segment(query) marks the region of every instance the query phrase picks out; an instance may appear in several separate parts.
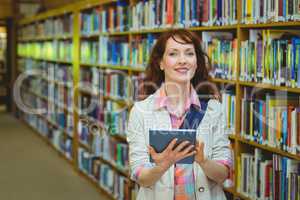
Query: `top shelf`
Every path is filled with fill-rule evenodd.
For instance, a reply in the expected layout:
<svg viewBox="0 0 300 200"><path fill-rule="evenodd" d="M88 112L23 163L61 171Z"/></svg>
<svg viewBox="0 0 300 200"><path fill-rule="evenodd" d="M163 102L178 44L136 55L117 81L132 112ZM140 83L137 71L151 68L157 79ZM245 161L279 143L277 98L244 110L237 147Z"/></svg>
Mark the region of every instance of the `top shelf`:
<svg viewBox="0 0 300 200"><path fill-rule="evenodd" d="M300 27L300 21L297 21L293 22L279 22L263 24L241 24L222 26L208 26L192 27L186 28L187 30L194 31L217 31L215 30L224 31L236 31L240 29L248 29L271 28L291 28ZM80 37L83 39L96 38L100 36L119 36L140 35L152 33L153 34L158 34L166 31L173 28L181 28L179 27L173 26L175 27L163 28L157 28L141 30L135 30L119 32L108 32L104 33L98 32L86 34L85 33L81 33ZM61 35L55 36L41 37L37 37L21 38L20 37L19 42L44 41L51 40L61 40L72 39L73 35L71 34L69 35Z"/></svg>
<svg viewBox="0 0 300 200"><path fill-rule="evenodd" d="M300 27L300 21L291 21L287 22L276 22L261 24L238 24L238 28L239 27L242 29L259 28L272 28L277 27L275 28L282 27Z"/></svg>
<svg viewBox="0 0 300 200"><path fill-rule="evenodd" d="M52 17L54 17L70 13L77 11L88 9L93 7L111 3L116 2L118 1L116 0L100 0L102 1L96 0L89 0L88 2L86 1L78 1L74 3L52 10L30 17L23 19L19 21L19 25L23 25L32 23L37 21L46 19Z"/></svg>

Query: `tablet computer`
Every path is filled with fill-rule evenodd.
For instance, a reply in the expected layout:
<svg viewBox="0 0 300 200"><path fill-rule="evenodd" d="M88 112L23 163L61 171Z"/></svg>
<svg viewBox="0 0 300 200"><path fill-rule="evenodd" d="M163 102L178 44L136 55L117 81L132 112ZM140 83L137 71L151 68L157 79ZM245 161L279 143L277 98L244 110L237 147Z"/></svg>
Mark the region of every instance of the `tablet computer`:
<svg viewBox="0 0 300 200"><path fill-rule="evenodd" d="M196 144L196 130L192 129L172 129L168 130L162 129L150 129L149 132L149 144L154 148L157 153L160 153L164 151L172 140L177 137L177 141L175 147L184 141L188 141L195 146ZM176 163L187 164L192 164L194 161L194 155L193 155L180 160ZM154 162L152 158L150 157L150 162Z"/></svg>

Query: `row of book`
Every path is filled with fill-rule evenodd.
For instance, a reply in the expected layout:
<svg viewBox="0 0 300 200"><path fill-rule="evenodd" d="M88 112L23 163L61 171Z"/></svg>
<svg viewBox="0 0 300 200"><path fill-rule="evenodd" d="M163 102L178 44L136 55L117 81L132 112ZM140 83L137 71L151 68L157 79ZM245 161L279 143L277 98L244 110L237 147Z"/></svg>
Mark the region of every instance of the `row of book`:
<svg viewBox="0 0 300 200"><path fill-rule="evenodd" d="M92 10L80 13L80 17L81 21L80 20L81 34L84 35L89 35L95 33L103 32L104 33L109 32L124 31L128 31L131 23L130 20L131 20L130 15L130 8L127 3L126 1L118 1L116 6L109 6L105 8L104 9L100 7L94 8Z"/></svg>
<svg viewBox="0 0 300 200"><path fill-rule="evenodd" d="M124 66L128 66L130 62L129 51L129 44L127 41L123 41L110 39L107 37L101 37L100 36L99 41L82 41L81 44L81 50L80 59L81 63L90 64L107 64Z"/></svg>
<svg viewBox="0 0 300 200"><path fill-rule="evenodd" d="M45 118L40 117L40 115L32 114L24 112L23 115L23 119L34 129L40 134L47 139L48 139L51 144L60 152L64 154L67 158L71 160L73 159L73 155L72 150L73 139L69 137L66 138L64 133L62 130L58 129L50 124L48 122Z"/></svg>
<svg viewBox="0 0 300 200"><path fill-rule="evenodd" d="M124 66L141 67L145 67L147 63L152 47L156 41L155 35L149 34L145 37L139 36L135 36L130 45L128 41L111 38L103 36L99 37L99 41L92 41L90 40L81 42L81 51L80 58L82 63L91 64L108 64ZM131 61L129 54L129 46L132 51Z"/></svg>
<svg viewBox="0 0 300 200"><path fill-rule="evenodd" d="M59 82L63 84L72 85L73 81L73 72L72 65L68 65L55 63L44 62L44 68L47 70L43 70L46 72L45 76L46 76L48 80L53 81Z"/></svg>
<svg viewBox="0 0 300 200"><path fill-rule="evenodd" d="M61 16L45 19L47 20L42 21L32 24L26 25L20 29L19 36L20 38L24 38L40 36L49 37L59 36L68 35L72 34L73 30L73 15L71 14L66 14Z"/></svg>
<svg viewBox="0 0 300 200"><path fill-rule="evenodd" d="M299 1L291 0L262 0L264 1L258 0L242 0L241 2L242 6L241 13L242 19L242 23L249 24L276 22L295 21L300 20L300 8L299 10L300 3Z"/></svg>
<svg viewBox="0 0 300 200"><path fill-rule="evenodd" d="M126 170L124 171L128 170L129 163L128 158L128 144L119 142L115 139L107 135L103 135L100 139L98 146L97 152L96 150L96 155L102 156L105 160L109 160L110 162L114 163L119 167L122 169Z"/></svg>
<svg viewBox="0 0 300 200"><path fill-rule="evenodd" d="M251 81L267 83L284 86L293 87L300 87L300 35L296 30L250 30L249 35L249 40L243 41L241 43L240 57L241 63L240 80L247 81Z"/></svg>
<svg viewBox="0 0 300 200"><path fill-rule="evenodd" d="M237 191L252 199L291 199L296 200L300 198L300 162L295 160L284 157L274 154L271 156L265 154L259 149L255 149L253 153L241 153L237 160L238 164L238 173L240 178L238 178L237 187Z"/></svg>
<svg viewBox="0 0 300 200"><path fill-rule="evenodd" d="M265 99L259 99L243 98L241 101L241 135L246 138L250 140L286 151L291 153L300 155L300 125L299 98L297 97L292 98L288 97L286 98L270 94L266 94Z"/></svg>
<svg viewBox="0 0 300 200"><path fill-rule="evenodd" d="M132 192L130 186L130 182L128 178L121 175L112 169L111 166L106 163L102 162L102 160L98 157L82 148L78 148L78 163L79 169L90 177L96 182L116 199L121 200L130 200L131 192Z"/></svg>
<svg viewBox="0 0 300 200"><path fill-rule="evenodd" d="M103 123L106 129L107 129L109 134L114 135L125 135L126 124L128 117L129 112L128 111L128 107L120 104L117 102L113 102L115 101L108 100L104 102L99 100L98 98L94 98L93 96L82 94L79 98L79 112L81 116L87 116L99 123L103 125Z"/></svg>
<svg viewBox="0 0 300 200"><path fill-rule="evenodd" d="M171 27L183 27L223 25L237 24L237 0L217 0L213 1L203 0L191 0L187 1L181 0L148 0L146 1L139 1L132 7L125 1L118 1L115 6L99 7L93 8L92 10L81 12L80 16L81 33L85 35L102 32L115 32L131 30L136 30ZM284 21L293 21L300 20L299 2L294 0L265 0L261 1L257 0L241 0L241 22L246 24L261 23ZM49 19L22 27L20 33L20 37L29 36L33 37L37 35L53 36L72 33L73 21L73 14L67 14L59 17Z"/></svg>
<svg viewBox="0 0 300 200"><path fill-rule="evenodd" d="M73 103L73 88L68 88L61 85L58 85L54 83L48 83L48 97L47 95L48 101L54 102L56 104L61 105L61 107L65 107L69 112L74 112L72 111Z"/></svg>
<svg viewBox="0 0 300 200"><path fill-rule="evenodd" d="M58 107L54 104L43 101L42 103L38 105L39 108L43 108L47 111L42 114L54 127L55 125L57 129L62 130L66 132L68 136L72 137L73 135L74 124L73 119L73 115L69 113L66 113L63 108Z"/></svg>
<svg viewBox="0 0 300 200"><path fill-rule="evenodd" d="M128 107L126 106L120 105L119 103L112 101L107 101L105 106L104 119L104 124L108 126L109 130L109 133L113 135L125 135L126 126L129 114Z"/></svg>
<svg viewBox="0 0 300 200"><path fill-rule="evenodd" d="M149 57L151 53L152 48L156 42L157 40L156 36L152 34L147 34L146 37L139 36L135 36L135 37L131 44L132 53L131 57L131 61L130 65L133 66L145 68L147 65Z"/></svg>
<svg viewBox="0 0 300 200"><path fill-rule="evenodd" d="M82 93L79 95L78 106L78 111L79 115L85 118L86 117L91 118L96 121L99 122L103 122L104 120L104 103L103 99L99 98L89 94Z"/></svg>
<svg viewBox="0 0 300 200"><path fill-rule="evenodd" d="M193 0L186 1L182 0L150 0L148 1L140 1L133 7L132 12L132 25L130 29L135 31L143 29L163 28L170 27L185 27L223 25L237 24L236 17L237 4L235 0L212 1L202 0L201 1Z"/></svg>
<svg viewBox="0 0 300 200"><path fill-rule="evenodd" d="M47 85L44 80L42 82L46 86L46 90L42 90L40 92L40 88L32 87L26 81L24 85L21 89L21 97L20 101L21 101L19 105L24 107L24 109L29 111L33 113L42 115L54 124L56 124L58 128L66 131L68 135L72 136L73 132L74 123L73 122L73 117L71 112L65 112L65 106L61 106L63 104L52 99L48 96ZM29 83L35 82L35 79L30 79ZM36 82L39 83L41 82Z"/></svg>
<svg viewBox="0 0 300 200"><path fill-rule="evenodd" d="M145 1L138 1L135 5L131 7L124 1L118 1L116 6L109 6L106 8L95 8L88 12L81 13L81 34L86 35L102 32L121 32L130 30L133 31L158 28L179 27L211 26L216 25L228 25L237 23L236 17L237 15L237 5L236 0L211 1L203 0L191 0L187 1L181 0L149 0Z"/></svg>
<svg viewBox="0 0 300 200"><path fill-rule="evenodd" d="M80 143L84 145L89 148L90 151L94 154L99 151L99 144L100 138L105 134L105 128L99 124L101 123L95 119L91 118L87 118L85 115L84 119L79 119L78 124L78 131L77 129L78 136Z"/></svg>
<svg viewBox="0 0 300 200"><path fill-rule="evenodd" d="M113 65L128 66L130 62L130 56L129 45L128 41L118 38L111 38L104 36L100 36L99 38L98 63L101 64L108 64Z"/></svg>
<svg viewBox="0 0 300 200"><path fill-rule="evenodd" d="M42 76L45 75L43 69L40 67L44 65L41 65L42 62L31 58L19 57L17 61L18 63L18 69L24 74L30 74L38 76Z"/></svg>
<svg viewBox="0 0 300 200"><path fill-rule="evenodd" d="M141 83L143 79L143 74L129 76L128 74L123 71L119 70L107 70L96 68L83 68L83 66L80 70L80 88L83 90L89 91L96 95L100 95L108 97L112 97L116 99L125 100L136 100L139 98Z"/></svg>
<svg viewBox="0 0 300 200"><path fill-rule="evenodd" d="M122 99L128 99L132 97L132 92L134 92L130 90L133 90L132 85L133 80L130 78L134 78L125 74L125 75L119 72L121 71L115 71L115 74L114 72L110 73L101 73L100 71L100 91L103 91L103 95L117 98ZM101 80L103 80L102 82L101 84Z"/></svg>
<svg viewBox="0 0 300 200"><path fill-rule="evenodd" d="M73 84L73 76L72 65L67 64L63 64L37 60L30 58L19 58L18 61L18 66L21 68L22 74L29 77L33 77L34 79L38 78L38 79L46 81L48 83L54 83L58 85L63 86L70 88L72 88ZM42 87L46 92L45 87Z"/></svg>
<svg viewBox="0 0 300 200"><path fill-rule="evenodd" d="M114 164L118 167L124 171L128 170L128 144L123 143L118 141L114 138L109 136L109 130L103 127L92 125L94 127L91 127L91 122L87 124L79 120L78 127L78 131L79 141L83 144L89 147L91 151L96 156L98 156L109 162Z"/></svg>
<svg viewBox="0 0 300 200"><path fill-rule="evenodd" d="M35 109L43 109L42 115L54 124L56 124L58 129L65 131L71 138L73 134L73 128L74 126L72 112L72 107L73 89L62 86L48 81L54 79L57 81L62 82L68 80L72 81L72 71L70 71L71 67L69 66L55 64L42 61L42 62L31 59L25 58L27 59L20 59L23 63L25 70L25 74L28 73L28 75L22 83L22 84L26 90L22 93L28 93L31 97L30 105ZM46 74L48 76L45 78Z"/></svg>
<svg viewBox="0 0 300 200"><path fill-rule="evenodd" d="M72 113L73 97L73 88L67 87L63 86L65 85L60 85L53 82L49 82L48 80L41 78L37 76L29 76L21 83L27 86L28 91L40 98L44 99L47 103L52 104L53 104L57 107L59 107L67 110Z"/></svg>
<svg viewBox="0 0 300 200"><path fill-rule="evenodd" d="M210 71L210 75L215 78L230 79L236 79L237 63L238 50L237 49L237 40L231 32L207 32L203 31L202 34L202 42L203 48L206 53L210 59L212 67Z"/></svg>
<svg viewBox="0 0 300 200"><path fill-rule="evenodd" d="M24 85L28 85L27 86L28 89L36 94L37 94L46 98L48 97L48 82L36 76L28 76L23 82Z"/></svg>
<svg viewBox="0 0 300 200"><path fill-rule="evenodd" d="M61 41L53 40L55 41L39 42L33 42L19 43L18 46L18 56L29 57L39 59L60 60L72 62L73 54L73 46L72 41Z"/></svg>
<svg viewBox="0 0 300 200"><path fill-rule="evenodd" d="M226 126L228 129L230 134L234 134L235 132L235 125L236 121L235 116L236 113L235 108L236 103L235 94L228 92L222 92L222 108L223 110L226 115Z"/></svg>

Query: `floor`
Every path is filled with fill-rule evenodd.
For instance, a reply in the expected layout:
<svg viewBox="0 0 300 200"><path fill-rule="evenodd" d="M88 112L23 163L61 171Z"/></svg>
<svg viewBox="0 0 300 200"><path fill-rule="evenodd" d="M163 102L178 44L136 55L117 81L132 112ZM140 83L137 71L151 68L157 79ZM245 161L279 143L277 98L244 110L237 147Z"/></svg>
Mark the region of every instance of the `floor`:
<svg viewBox="0 0 300 200"><path fill-rule="evenodd" d="M68 162L61 157L55 150L51 148L39 137L33 131L10 115L0 112L0 199L3 200L84 200L107 200L108 198L102 194L84 178L77 173Z"/></svg>

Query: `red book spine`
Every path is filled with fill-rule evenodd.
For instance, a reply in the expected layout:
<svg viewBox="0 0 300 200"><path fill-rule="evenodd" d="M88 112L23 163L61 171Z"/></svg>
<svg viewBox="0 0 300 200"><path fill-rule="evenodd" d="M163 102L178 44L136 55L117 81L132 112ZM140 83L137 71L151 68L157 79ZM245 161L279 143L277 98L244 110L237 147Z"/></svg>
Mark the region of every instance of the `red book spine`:
<svg viewBox="0 0 300 200"><path fill-rule="evenodd" d="M208 16L209 12L208 14L209 8L209 4L208 0L203 0L203 9L202 22L208 22Z"/></svg>
<svg viewBox="0 0 300 200"><path fill-rule="evenodd" d="M173 25L171 24L173 24L174 12L174 4L173 0L167 0L167 24Z"/></svg>
<svg viewBox="0 0 300 200"><path fill-rule="evenodd" d="M283 0L278 0L278 16L280 17L281 16L282 18L283 14Z"/></svg>
<svg viewBox="0 0 300 200"><path fill-rule="evenodd" d="M270 186L271 188L270 182L271 184L270 179L270 174L272 171L272 164L268 164L266 167L265 172L266 177L265 178L265 188L266 186L265 191L264 198L270 197Z"/></svg>

